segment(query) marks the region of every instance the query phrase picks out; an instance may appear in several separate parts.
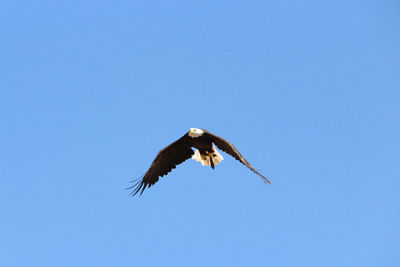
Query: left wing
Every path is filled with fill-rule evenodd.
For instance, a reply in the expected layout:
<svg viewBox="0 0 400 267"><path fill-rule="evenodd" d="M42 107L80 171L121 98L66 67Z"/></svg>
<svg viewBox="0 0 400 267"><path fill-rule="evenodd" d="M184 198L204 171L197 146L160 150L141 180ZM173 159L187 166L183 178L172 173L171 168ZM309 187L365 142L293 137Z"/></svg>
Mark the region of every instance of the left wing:
<svg viewBox="0 0 400 267"><path fill-rule="evenodd" d="M208 134L210 138L215 145L220 149L230 155L243 164L255 173L259 175L264 181L265 182L271 183L268 179L261 174L244 158L233 144L222 138L207 131L206 130L204 134Z"/></svg>

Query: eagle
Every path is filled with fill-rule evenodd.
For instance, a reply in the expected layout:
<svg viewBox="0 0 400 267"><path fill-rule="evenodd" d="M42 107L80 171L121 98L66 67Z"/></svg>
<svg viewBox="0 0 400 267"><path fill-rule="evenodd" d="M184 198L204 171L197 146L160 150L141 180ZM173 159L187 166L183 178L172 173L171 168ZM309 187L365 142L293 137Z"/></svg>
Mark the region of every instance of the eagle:
<svg viewBox="0 0 400 267"><path fill-rule="evenodd" d="M228 154L243 164L262 178L264 182L270 183L270 181L256 170L241 154L233 144L222 138L209 132L208 130L197 128L190 128L189 132L171 144L159 151L152 163L150 167L141 179L134 180L135 184L127 189L132 190L131 195L133 196L139 193L141 195L146 188L150 188L152 186L162 177L166 175L178 165L191 158L199 162L204 166L211 166L212 169L223 160L223 156L218 151L216 147ZM195 151L191 149L195 147Z"/></svg>

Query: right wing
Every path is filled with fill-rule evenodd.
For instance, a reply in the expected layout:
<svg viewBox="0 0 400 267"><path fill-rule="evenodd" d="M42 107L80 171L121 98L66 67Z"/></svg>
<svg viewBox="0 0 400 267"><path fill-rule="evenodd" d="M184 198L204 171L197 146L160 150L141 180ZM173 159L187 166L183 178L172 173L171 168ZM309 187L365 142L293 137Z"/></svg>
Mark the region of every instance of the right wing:
<svg viewBox="0 0 400 267"><path fill-rule="evenodd" d="M182 163L191 157L194 153L190 145L190 138L187 134L182 137L173 143L161 150L157 155L153 161L150 167L144 176L137 183L127 189L133 189L131 195L136 195L141 189L140 196L147 186L149 188L153 185L160 179L158 178L167 174L178 165Z"/></svg>

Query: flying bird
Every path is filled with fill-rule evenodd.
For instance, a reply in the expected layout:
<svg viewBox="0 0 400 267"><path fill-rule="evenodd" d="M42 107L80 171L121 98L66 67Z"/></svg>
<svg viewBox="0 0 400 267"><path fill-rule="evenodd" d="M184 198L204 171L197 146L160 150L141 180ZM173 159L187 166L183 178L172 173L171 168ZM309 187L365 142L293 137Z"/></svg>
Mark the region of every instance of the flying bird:
<svg viewBox="0 0 400 267"><path fill-rule="evenodd" d="M256 170L240 153L235 146L226 140L203 129L195 128L190 128L189 132L171 144L161 150L154 159L150 167L142 178L133 181L137 183L127 189L133 189L131 194L136 195L139 191L141 196L146 187L150 188L152 186L162 177L167 174L178 165L191 158L199 162L204 166L211 166L212 169L223 160L223 156L218 151L216 147L233 157L262 178L264 182L271 182ZM193 148L197 149L194 151L191 149Z"/></svg>

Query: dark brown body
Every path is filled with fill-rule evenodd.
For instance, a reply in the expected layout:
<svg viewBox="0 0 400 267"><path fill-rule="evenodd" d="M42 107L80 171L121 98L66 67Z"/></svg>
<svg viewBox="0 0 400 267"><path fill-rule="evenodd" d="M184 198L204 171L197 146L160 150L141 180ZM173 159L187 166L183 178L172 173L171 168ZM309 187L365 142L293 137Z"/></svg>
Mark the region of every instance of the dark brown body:
<svg viewBox="0 0 400 267"><path fill-rule="evenodd" d="M188 137L192 139L191 142L193 147L199 150L200 154L205 155L206 155L213 152L212 140L209 135L203 135L203 136L192 138L193 137Z"/></svg>

